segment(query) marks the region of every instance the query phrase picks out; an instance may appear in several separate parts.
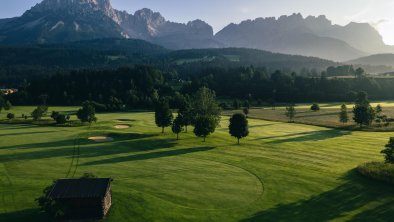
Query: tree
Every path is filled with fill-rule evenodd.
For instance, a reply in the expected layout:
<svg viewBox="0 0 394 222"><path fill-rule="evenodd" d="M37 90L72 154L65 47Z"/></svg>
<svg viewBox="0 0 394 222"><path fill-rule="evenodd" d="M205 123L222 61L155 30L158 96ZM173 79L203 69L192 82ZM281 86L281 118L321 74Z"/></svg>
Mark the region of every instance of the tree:
<svg viewBox="0 0 394 222"><path fill-rule="evenodd" d="M386 148L380 152L382 153L383 155L384 153L385 162L387 163L394 164L394 137L391 137L388 144L385 145Z"/></svg>
<svg viewBox="0 0 394 222"><path fill-rule="evenodd" d="M381 115L383 111L382 106L379 104L378 104L375 110L377 116Z"/></svg>
<svg viewBox="0 0 394 222"><path fill-rule="evenodd" d="M183 122L184 122L183 118L179 113L178 115L174 120L172 126L172 132L176 134L177 136L177 140L179 140L179 135L183 130Z"/></svg>
<svg viewBox="0 0 394 222"><path fill-rule="evenodd" d="M240 104L239 100L235 99L233 102L233 109L238 110L240 108Z"/></svg>
<svg viewBox="0 0 394 222"><path fill-rule="evenodd" d="M376 115L375 122L379 125L377 126L381 126L381 124L386 122L387 118L388 117L382 114L383 112L382 106L379 103L375 109L375 117Z"/></svg>
<svg viewBox="0 0 394 222"><path fill-rule="evenodd" d="M208 136L215 131L217 124L216 126L216 121L214 118L206 116L199 116L195 119L194 128L194 133L197 137L201 137L204 139L204 143L206 141L206 137Z"/></svg>
<svg viewBox="0 0 394 222"><path fill-rule="evenodd" d="M243 112L245 115L247 117L249 113L249 108L245 107L243 110Z"/></svg>
<svg viewBox="0 0 394 222"><path fill-rule="evenodd" d="M371 125L372 121L374 120L375 114L374 109L369 105L370 106L362 105L356 105L353 109L353 113L354 115L353 120L360 125L361 128L364 125L368 126Z"/></svg>
<svg viewBox="0 0 394 222"><path fill-rule="evenodd" d="M10 110L12 106L11 102L7 100L4 104L4 110L8 111L9 110Z"/></svg>
<svg viewBox="0 0 394 222"><path fill-rule="evenodd" d="M83 123L89 122L87 123L91 124L93 122L97 122L97 119L95 115L96 112L93 103L89 101L85 101L82 105L82 108L78 110L77 115L78 119Z"/></svg>
<svg viewBox="0 0 394 222"><path fill-rule="evenodd" d="M169 107L168 101L162 100L164 101L161 101L157 102L155 109L155 122L157 126L162 128L162 133L164 133L164 128L172 125L173 116L172 112Z"/></svg>
<svg viewBox="0 0 394 222"><path fill-rule="evenodd" d="M7 115L7 119L11 120L15 118L15 114L11 113L8 113Z"/></svg>
<svg viewBox="0 0 394 222"><path fill-rule="evenodd" d="M1 112L4 108L5 104L5 101L2 95L2 93L0 90L0 114Z"/></svg>
<svg viewBox="0 0 394 222"><path fill-rule="evenodd" d="M245 115L241 114L235 114L230 118L229 131L230 135L238 139L238 146L240 143L240 139L248 136L249 134L248 125L248 121Z"/></svg>
<svg viewBox="0 0 394 222"><path fill-rule="evenodd" d="M67 118L66 115L63 114L59 114L56 118L55 120L57 124L65 124L67 122Z"/></svg>
<svg viewBox="0 0 394 222"><path fill-rule="evenodd" d="M365 72L363 68L362 70L361 66L359 69L358 67L355 71L355 76L356 78L360 78L360 77L364 76Z"/></svg>
<svg viewBox="0 0 394 222"><path fill-rule="evenodd" d="M296 110L294 106L292 105L288 107L286 107L286 111L285 115L288 117L290 122L292 122L296 114Z"/></svg>
<svg viewBox="0 0 394 222"><path fill-rule="evenodd" d="M194 96L192 101L192 106L193 114L195 119L199 117L206 117L213 120L215 124L215 129L219 124L221 116L221 110L216 100L216 96L214 92L211 90L205 87L203 87L198 90Z"/></svg>
<svg viewBox="0 0 394 222"><path fill-rule="evenodd" d="M47 106L39 106L31 113L32 118L36 121L41 119L47 112L48 108Z"/></svg>
<svg viewBox="0 0 394 222"><path fill-rule="evenodd" d="M194 117L193 111L190 100L190 97L186 96L183 104L179 109L177 114L182 116L183 124L184 128L185 126L185 131L187 134L188 130L188 126L191 125L192 125Z"/></svg>
<svg viewBox="0 0 394 222"><path fill-rule="evenodd" d="M348 107L344 104L342 104L341 109L339 115L339 121L344 124L346 124L349 120L347 108Z"/></svg>
<svg viewBox="0 0 394 222"><path fill-rule="evenodd" d="M315 112L319 111L320 110L320 106L318 104L314 103L311 107L310 109Z"/></svg>
<svg viewBox="0 0 394 222"><path fill-rule="evenodd" d="M353 120L361 126L362 127L364 125L368 125L367 126L371 124L375 117L375 112L373 108L371 106L368 99L368 95L364 92L359 92L357 95L356 100L356 104L354 108L353 109L353 115L354 113Z"/></svg>
<svg viewBox="0 0 394 222"><path fill-rule="evenodd" d="M60 113L56 111L52 111L51 116L52 119L56 121L56 120Z"/></svg>
<svg viewBox="0 0 394 222"><path fill-rule="evenodd" d="M243 107L246 108L250 109L250 102L247 100L245 100L243 104Z"/></svg>

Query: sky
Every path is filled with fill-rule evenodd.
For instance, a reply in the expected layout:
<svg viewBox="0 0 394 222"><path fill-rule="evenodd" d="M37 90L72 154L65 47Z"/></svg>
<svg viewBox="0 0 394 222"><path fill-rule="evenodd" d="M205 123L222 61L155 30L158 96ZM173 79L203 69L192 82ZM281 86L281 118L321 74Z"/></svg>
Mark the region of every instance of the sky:
<svg viewBox="0 0 394 222"><path fill-rule="evenodd" d="M293 13L300 13L305 16L312 15L316 16L321 15L326 15L328 19L332 20L334 24L345 25L352 21L357 22L367 22L374 26L381 34L385 43L390 45L394 45L394 0L111 0L113 7L120 10L125 10L132 13L141 8L149 8L162 14L167 20L185 23L191 20L197 19L201 19L213 26L215 33L230 23L238 23L247 19L254 19L260 17L277 17L281 15L289 15ZM0 0L0 18L6 18L18 16L42 0Z"/></svg>

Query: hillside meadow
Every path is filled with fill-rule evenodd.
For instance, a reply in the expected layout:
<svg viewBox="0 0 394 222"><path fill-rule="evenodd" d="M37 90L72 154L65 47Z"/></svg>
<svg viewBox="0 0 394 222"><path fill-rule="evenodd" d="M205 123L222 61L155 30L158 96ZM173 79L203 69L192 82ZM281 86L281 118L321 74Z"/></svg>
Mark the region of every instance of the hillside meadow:
<svg viewBox="0 0 394 222"><path fill-rule="evenodd" d="M346 104L348 112L349 122L344 124L339 121L339 116L341 104L339 103L324 103L319 105L321 110L317 111L310 111L311 104L298 104L295 106L296 114L293 120L296 123L312 125L325 127L345 129L353 129L360 130L359 125L353 121L353 115L352 111L355 104ZM270 107L263 107L251 108L249 111L248 117L258 119L272 121L288 122L289 120L285 114L287 108L283 106L279 106L274 108ZM394 118L394 102L372 102L371 106L375 108L379 103L383 108L382 114L390 118ZM388 127L378 126L375 122L369 127L363 127L361 130L367 131L394 131L394 123L391 123ZM230 115L237 112L244 112L241 110L229 110L224 112L224 115Z"/></svg>
<svg viewBox="0 0 394 222"><path fill-rule="evenodd" d="M98 114L98 123L91 126L73 127L57 127L52 125L0 124L0 221L49 221L39 210L34 200L41 195L43 189L58 178L77 178L87 171L102 177L110 177L114 179L112 190L114 205L105 221L315 221L390 221L394 212L394 188L387 184L368 180L353 170L360 164L369 161L383 161L380 151L394 133L390 132L374 132L348 131L315 126L253 119L249 119L250 136L242 140L240 146L228 133L228 117L224 116L219 129L204 142L194 136L191 129L186 133L182 133L178 142L168 127L163 135L154 124L154 114L147 112L132 113L116 113ZM12 111L18 116L32 111L34 107L15 107ZM92 136L110 136L114 140L101 143L88 140ZM73 112L75 107L56 107L51 110ZM131 127L126 129L115 129L118 124L125 124ZM0 118L6 118L3 111Z"/></svg>

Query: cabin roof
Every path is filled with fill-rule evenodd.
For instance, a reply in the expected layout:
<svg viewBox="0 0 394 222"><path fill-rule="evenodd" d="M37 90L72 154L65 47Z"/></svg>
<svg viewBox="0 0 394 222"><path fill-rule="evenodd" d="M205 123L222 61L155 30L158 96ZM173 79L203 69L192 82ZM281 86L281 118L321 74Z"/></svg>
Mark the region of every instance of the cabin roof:
<svg viewBox="0 0 394 222"><path fill-rule="evenodd" d="M93 178L91 179L59 179L55 184L52 190L49 195L50 198L57 199L63 199L84 198L104 198L107 192L110 187L110 184L112 180L111 178Z"/></svg>

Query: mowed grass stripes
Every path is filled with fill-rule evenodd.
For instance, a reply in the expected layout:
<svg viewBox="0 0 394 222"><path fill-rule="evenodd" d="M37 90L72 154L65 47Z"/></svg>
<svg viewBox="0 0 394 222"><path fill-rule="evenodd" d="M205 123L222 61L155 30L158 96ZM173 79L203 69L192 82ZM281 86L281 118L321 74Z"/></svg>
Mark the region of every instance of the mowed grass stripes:
<svg viewBox="0 0 394 222"><path fill-rule="evenodd" d="M223 116L220 128L204 142L193 135L192 129L180 135L181 140L177 141L168 128L164 134L155 126L153 113L114 113L98 115L99 122L91 127L66 128L49 126L17 125L0 125L0 221L48 221L45 215L40 213L34 200L42 194L42 189L56 179L81 175L86 172L91 172L99 176L114 178L113 188L114 204L106 221L390 221L394 212L394 190L392 186L366 179L358 175L354 170L357 165L369 161L383 161L380 151L394 133L344 131L313 126L250 119L250 136L242 140L239 147L227 132L228 118ZM110 135L115 141L100 143L89 141L88 136ZM114 129L119 120L129 120L130 129ZM33 107L16 107L15 113L28 113ZM56 107L57 111L69 111L74 108ZM76 152L76 140L79 148Z"/></svg>

